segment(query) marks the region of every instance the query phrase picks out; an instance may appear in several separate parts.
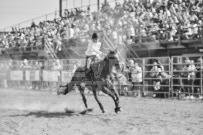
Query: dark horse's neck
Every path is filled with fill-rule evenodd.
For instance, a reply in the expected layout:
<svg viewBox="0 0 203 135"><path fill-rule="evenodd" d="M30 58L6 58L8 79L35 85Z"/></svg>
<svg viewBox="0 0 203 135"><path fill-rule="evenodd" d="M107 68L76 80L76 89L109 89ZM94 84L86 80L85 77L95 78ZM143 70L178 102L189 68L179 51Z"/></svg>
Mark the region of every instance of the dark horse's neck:
<svg viewBox="0 0 203 135"><path fill-rule="evenodd" d="M106 79L109 74L110 76L110 74L112 71L113 66L114 66L116 61L115 60L115 59L108 58L104 58L104 60L102 60L92 65L92 70L95 78L102 78Z"/></svg>

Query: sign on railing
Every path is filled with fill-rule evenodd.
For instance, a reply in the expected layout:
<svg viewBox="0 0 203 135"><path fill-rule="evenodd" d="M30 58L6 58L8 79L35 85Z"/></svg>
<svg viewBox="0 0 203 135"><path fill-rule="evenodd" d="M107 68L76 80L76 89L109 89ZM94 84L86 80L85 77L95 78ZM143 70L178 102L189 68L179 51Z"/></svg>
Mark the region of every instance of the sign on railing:
<svg viewBox="0 0 203 135"><path fill-rule="evenodd" d="M40 71L38 70L26 70L25 73L25 80L30 81L40 81Z"/></svg>
<svg viewBox="0 0 203 135"><path fill-rule="evenodd" d="M11 80L18 81L22 81L23 79L23 71L21 70L13 70L9 72L11 73L10 74Z"/></svg>
<svg viewBox="0 0 203 135"><path fill-rule="evenodd" d="M52 82L58 82L59 80L60 75L60 71L50 71L44 70L42 71L43 75L43 81Z"/></svg>

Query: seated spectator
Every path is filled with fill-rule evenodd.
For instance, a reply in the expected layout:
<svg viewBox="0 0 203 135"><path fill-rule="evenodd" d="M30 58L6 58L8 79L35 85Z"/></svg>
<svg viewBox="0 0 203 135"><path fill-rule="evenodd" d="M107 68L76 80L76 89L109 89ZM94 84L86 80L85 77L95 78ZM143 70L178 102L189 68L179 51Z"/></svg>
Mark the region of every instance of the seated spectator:
<svg viewBox="0 0 203 135"><path fill-rule="evenodd" d="M155 62L154 61L153 66L151 70L150 76L153 78L154 78L153 81L154 90L160 90L160 84L162 80L161 74L162 70L159 66L158 68L158 64L159 63Z"/></svg>

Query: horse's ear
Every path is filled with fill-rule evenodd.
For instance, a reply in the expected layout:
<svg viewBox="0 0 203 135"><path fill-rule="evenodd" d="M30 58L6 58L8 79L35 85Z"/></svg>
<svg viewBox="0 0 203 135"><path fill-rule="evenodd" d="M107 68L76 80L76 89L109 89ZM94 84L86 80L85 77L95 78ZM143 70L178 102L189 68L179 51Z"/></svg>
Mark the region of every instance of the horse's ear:
<svg viewBox="0 0 203 135"><path fill-rule="evenodd" d="M113 54L114 52L115 51L109 50L109 54Z"/></svg>
<svg viewBox="0 0 203 135"><path fill-rule="evenodd" d="M118 49L116 48L114 51L115 55L116 54L118 53Z"/></svg>

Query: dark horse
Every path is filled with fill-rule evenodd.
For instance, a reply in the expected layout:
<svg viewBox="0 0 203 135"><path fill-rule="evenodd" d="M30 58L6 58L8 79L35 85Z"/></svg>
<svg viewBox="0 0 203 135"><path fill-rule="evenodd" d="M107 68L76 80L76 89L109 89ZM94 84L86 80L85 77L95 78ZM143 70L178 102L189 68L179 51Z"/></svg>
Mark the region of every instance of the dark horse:
<svg viewBox="0 0 203 135"><path fill-rule="evenodd" d="M97 96L97 89L100 90L111 97L113 100L115 104L115 112L121 111L121 107L119 105L119 96L117 91L114 85L113 86L113 82L117 76L116 72L112 72L115 71L120 70L119 61L117 56L117 50L113 51L110 51L108 55L102 60L98 62L96 62L91 65L89 70L87 71L85 67L78 67L75 72L73 76L71 82L66 85L64 90L60 91L58 91L58 94L66 94L73 90L77 86L79 90L86 108L88 111L88 107L84 91L86 87L91 88L95 99L99 105L100 108L103 113L105 113L103 106L99 100Z"/></svg>

